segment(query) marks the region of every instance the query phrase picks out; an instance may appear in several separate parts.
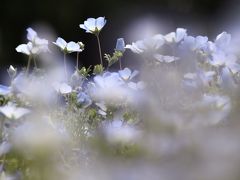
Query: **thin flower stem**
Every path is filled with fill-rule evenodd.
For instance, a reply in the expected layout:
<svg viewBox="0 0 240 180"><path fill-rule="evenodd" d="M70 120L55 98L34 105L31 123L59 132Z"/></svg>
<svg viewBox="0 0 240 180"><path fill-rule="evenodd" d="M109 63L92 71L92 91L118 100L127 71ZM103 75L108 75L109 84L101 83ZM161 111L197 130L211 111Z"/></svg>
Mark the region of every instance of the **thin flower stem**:
<svg viewBox="0 0 240 180"><path fill-rule="evenodd" d="M102 66L103 66L102 54L101 50L101 46L100 41L98 33L96 36L97 38L99 50L100 61Z"/></svg>
<svg viewBox="0 0 240 180"><path fill-rule="evenodd" d="M66 78L68 77L67 67L66 62L66 53L64 53L64 67Z"/></svg>
<svg viewBox="0 0 240 180"><path fill-rule="evenodd" d="M122 69L122 65L121 58L119 58L119 65L121 71Z"/></svg>
<svg viewBox="0 0 240 180"><path fill-rule="evenodd" d="M77 52L77 56L76 67L77 71L79 68L79 52Z"/></svg>
<svg viewBox="0 0 240 180"><path fill-rule="evenodd" d="M28 61L26 72L26 75L28 75L31 63L32 56L29 56Z"/></svg>
<svg viewBox="0 0 240 180"><path fill-rule="evenodd" d="M36 69L37 67L36 56L34 56L33 59L34 65Z"/></svg>

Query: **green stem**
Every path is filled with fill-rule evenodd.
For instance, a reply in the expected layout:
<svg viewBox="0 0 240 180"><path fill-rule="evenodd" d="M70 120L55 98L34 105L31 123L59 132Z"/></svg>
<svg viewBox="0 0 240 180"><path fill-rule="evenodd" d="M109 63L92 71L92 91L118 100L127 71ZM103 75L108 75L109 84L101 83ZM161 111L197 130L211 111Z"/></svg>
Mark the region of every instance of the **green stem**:
<svg viewBox="0 0 240 180"><path fill-rule="evenodd" d="M28 75L31 63L32 56L30 55L28 59L28 62L26 71L26 75Z"/></svg>
<svg viewBox="0 0 240 180"><path fill-rule="evenodd" d="M66 78L68 77L67 67L66 62L66 53L64 53L64 67Z"/></svg>
<svg viewBox="0 0 240 180"><path fill-rule="evenodd" d="M98 33L96 36L97 38L99 51L100 60L102 67L103 65L102 54L101 50L101 46L100 41Z"/></svg>

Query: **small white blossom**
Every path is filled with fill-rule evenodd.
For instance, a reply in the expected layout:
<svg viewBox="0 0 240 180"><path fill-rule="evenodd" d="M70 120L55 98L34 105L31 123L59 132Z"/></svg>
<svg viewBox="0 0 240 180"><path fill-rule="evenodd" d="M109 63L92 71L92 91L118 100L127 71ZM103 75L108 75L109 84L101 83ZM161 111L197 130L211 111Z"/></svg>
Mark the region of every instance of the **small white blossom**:
<svg viewBox="0 0 240 180"><path fill-rule="evenodd" d="M5 116L10 119L18 119L24 116L25 115L30 113L30 110L26 109L27 108L16 107L16 106L12 104L7 104L9 105L6 105L2 107L0 107L0 112Z"/></svg>
<svg viewBox="0 0 240 180"><path fill-rule="evenodd" d="M62 51L66 53L78 52L82 52L82 50L79 44L75 42L72 41L67 43L65 40L59 37L58 37L56 41L57 42L52 42L57 46L62 50L60 51Z"/></svg>
<svg viewBox="0 0 240 180"><path fill-rule="evenodd" d="M165 39L167 43L178 43L184 39L185 36L186 38L187 34L187 30L182 28L177 28L176 32L172 32L164 36L164 40Z"/></svg>
<svg viewBox="0 0 240 180"><path fill-rule="evenodd" d="M129 68L125 68L122 70L118 71L120 77L125 81L131 80L133 78L138 75L139 72L135 70L132 72Z"/></svg>
<svg viewBox="0 0 240 180"><path fill-rule="evenodd" d="M81 24L79 25L80 27L81 28L85 30L86 30L87 33L98 34L102 29L105 25L106 24L106 20L105 17L98 17L97 19L93 18L88 18L85 22L84 20L84 24Z"/></svg>

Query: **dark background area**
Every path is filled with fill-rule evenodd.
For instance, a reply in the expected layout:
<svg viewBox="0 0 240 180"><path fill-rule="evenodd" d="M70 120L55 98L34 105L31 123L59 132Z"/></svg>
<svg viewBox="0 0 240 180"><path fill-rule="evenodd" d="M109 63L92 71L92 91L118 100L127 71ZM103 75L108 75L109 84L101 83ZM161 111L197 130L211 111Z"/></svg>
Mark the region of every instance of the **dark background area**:
<svg viewBox="0 0 240 180"><path fill-rule="evenodd" d="M30 26L34 28L40 25L48 26L55 31L56 35L62 37L68 41L72 40L77 41L83 41L86 45L86 49L81 55L81 62L86 66L98 61L98 57L96 39L92 35L84 33L84 31L79 28L79 24L89 17L94 17L105 16L107 19L107 24L101 33L103 52L112 52L115 45L115 40L119 37L124 37L128 43L138 39L131 39L128 33L129 27L134 26L134 23L141 21L141 18L151 18L160 23L164 22L167 26L161 29L165 31L174 31L176 27L183 27L188 29L192 35L197 34L207 35L213 38L216 34L228 29L224 24L239 4L239 0L101 0L97 1L89 0L15 0L1 0L0 11L1 15L0 26L0 71L5 73L7 67L11 64L18 66L26 63L25 56L16 52L15 47L20 44L28 42L25 40L26 32L26 28ZM135 28L141 28L140 25Z"/></svg>

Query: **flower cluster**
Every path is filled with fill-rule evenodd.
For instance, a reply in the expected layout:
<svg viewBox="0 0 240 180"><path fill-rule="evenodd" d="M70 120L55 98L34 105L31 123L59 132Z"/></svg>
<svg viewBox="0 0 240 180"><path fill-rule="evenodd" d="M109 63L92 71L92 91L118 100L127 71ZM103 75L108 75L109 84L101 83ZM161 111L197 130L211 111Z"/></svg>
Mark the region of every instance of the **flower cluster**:
<svg viewBox="0 0 240 180"><path fill-rule="evenodd" d="M89 18L78 26L97 38L100 63L89 67L79 67L79 57L84 49L84 44L79 41L66 42L63 38L58 37L54 43L62 52L65 72L57 67L53 67L49 70L45 67L37 66L38 55L42 53L50 53L48 40L40 38L32 28L27 28L27 44L20 44L15 51L29 56L27 68L19 71L11 65L7 70L10 80L10 86L0 85L0 128L1 132L0 141L0 179L10 174L16 178L20 175L22 179L33 179L39 174L44 179L86 179L85 175L91 179L113 179L113 175L117 175L116 179L128 179L136 176L136 179L146 179L145 174L140 172L141 176L130 174L129 170L123 164L108 160L114 157L129 157L128 161L135 165L131 170L137 167L149 170L152 174L153 179L160 179L166 170L163 164L159 173L156 163L160 158L159 163L169 162L170 168L165 174L170 177L175 169L171 164L174 158L180 165L185 157L191 161L193 157L185 152L193 152L197 154L196 158L203 157L200 162L208 164L204 152L211 152L211 142L220 139L216 138L203 147L203 139L207 138L198 134L203 128L208 134L213 135L206 127L215 127L222 122L238 115L238 99L237 91L240 87L240 67L239 56L235 45L231 40L231 35L225 32L221 33L212 42L205 36L194 37L187 34L187 29L177 28L176 32L172 32L165 35L159 34L126 45L124 38L118 38L112 55L106 53L102 58L102 51L100 41L100 34L107 21L104 17ZM127 49L140 56L140 70L123 66L124 55ZM66 56L71 53L77 53L77 59L75 69L68 69ZM229 149L221 151L222 147L217 149L220 155L230 152L233 145ZM120 69L114 70L110 67L118 62ZM98 173L106 171L110 173L98 178ZM141 166L137 163L146 161L151 165ZM95 174L91 173L93 168L101 170ZM117 173L116 167L120 167L122 173ZM103 163L99 154L107 159ZM35 68L30 68L33 59ZM107 66L104 66L103 60L107 61ZM140 161L131 160L138 157ZM193 135L189 140L189 133ZM68 172L61 171L67 168ZM186 171L179 169L181 173ZM150 161L154 158L154 163ZM113 168L113 172L108 170Z"/></svg>

